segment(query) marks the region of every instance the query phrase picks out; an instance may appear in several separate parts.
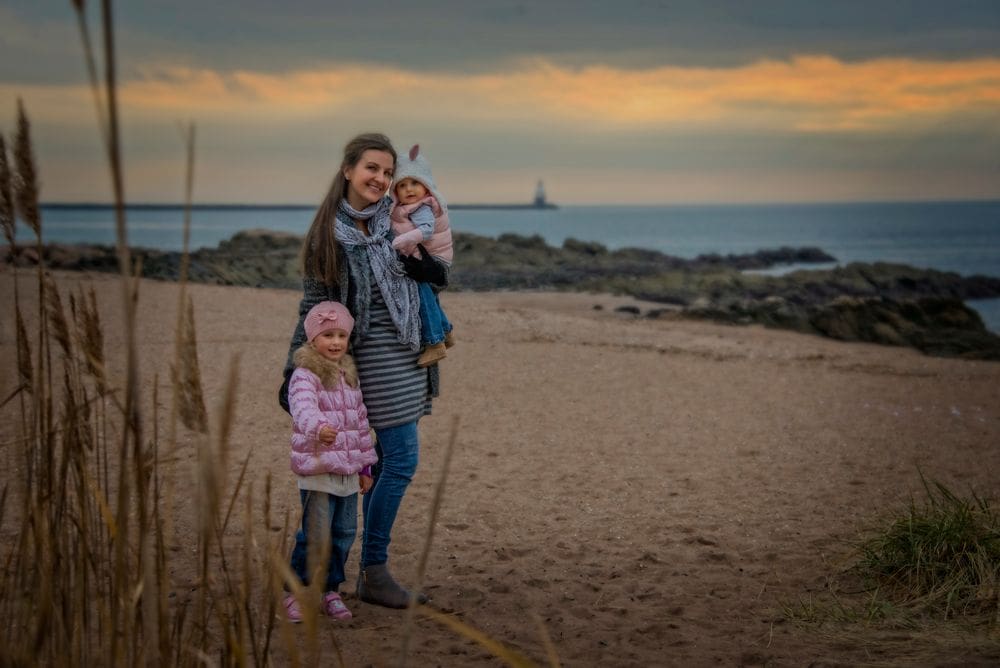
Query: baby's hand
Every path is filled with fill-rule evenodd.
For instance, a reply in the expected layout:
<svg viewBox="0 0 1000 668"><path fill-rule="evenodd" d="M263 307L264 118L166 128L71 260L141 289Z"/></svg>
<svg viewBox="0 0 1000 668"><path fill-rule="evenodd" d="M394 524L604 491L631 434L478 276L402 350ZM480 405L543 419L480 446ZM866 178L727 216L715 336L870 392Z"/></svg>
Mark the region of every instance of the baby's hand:
<svg viewBox="0 0 1000 668"><path fill-rule="evenodd" d="M392 247L399 253L408 256L413 255L416 249L416 242L410 241L403 236L398 236L392 240Z"/></svg>
<svg viewBox="0 0 1000 668"><path fill-rule="evenodd" d="M363 494L367 493L372 488L373 484L373 478L368 476L363 475L359 475L359 479L360 493Z"/></svg>
<svg viewBox="0 0 1000 668"><path fill-rule="evenodd" d="M411 256L417 251L416 247L418 243L424 241L423 234L420 229L413 229L396 236L392 241L393 248L399 252L407 256Z"/></svg>
<svg viewBox="0 0 1000 668"><path fill-rule="evenodd" d="M319 440L325 443L331 443L335 440L337 433L333 428L327 425L320 429L318 436L319 436Z"/></svg>

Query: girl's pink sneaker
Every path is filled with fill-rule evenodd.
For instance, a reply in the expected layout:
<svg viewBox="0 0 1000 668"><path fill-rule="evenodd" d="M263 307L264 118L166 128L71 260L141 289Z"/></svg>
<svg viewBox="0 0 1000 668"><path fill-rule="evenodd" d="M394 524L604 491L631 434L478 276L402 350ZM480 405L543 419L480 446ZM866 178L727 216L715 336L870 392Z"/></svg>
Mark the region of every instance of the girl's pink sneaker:
<svg viewBox="0 0 1000 668"><path fill-rule="evenodd" d="M339 620L347 620L352 618L352 614L343 601L337 592L330 591L325 594L322 603L322 612L326 615Z"/></svg>
<svg viewBox="0 0 1000 668"><path fill-rule="evenodd" d="M295 624L302 622L303 616L301 609L297 600L294 595L289 593L285 597L283 602L286 612L286 617L289 622Z"/></svg>

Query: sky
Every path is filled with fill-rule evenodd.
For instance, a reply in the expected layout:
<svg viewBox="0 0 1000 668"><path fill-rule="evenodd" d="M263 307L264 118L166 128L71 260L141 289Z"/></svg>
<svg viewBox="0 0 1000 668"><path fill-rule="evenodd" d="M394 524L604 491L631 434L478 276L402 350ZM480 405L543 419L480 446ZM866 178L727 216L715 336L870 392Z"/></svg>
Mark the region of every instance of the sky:
<svg viewBox="0 0 1000 668"><path fill-rule="evenodd" d="M115 3L114 16L128 201L177 203L184 198L184 123L196 125L195 201L203 203L319 203L339 163L344 143L360 131L384 131L400 152L419 142L449 203L530 201L537 181L543 179L549 199L561 205L1000 199L1000 3L995 0L737 1L602 0L382 2L223 0L144 0ZM31 122L44 201L97 202L110 200L110 184L84 63L77 19L70 0L1 0L0 5L0 130L9 141L15 127L17 99L23 100ZM99 5L90 0L86 15L93 41L100 43Z"/></svg>

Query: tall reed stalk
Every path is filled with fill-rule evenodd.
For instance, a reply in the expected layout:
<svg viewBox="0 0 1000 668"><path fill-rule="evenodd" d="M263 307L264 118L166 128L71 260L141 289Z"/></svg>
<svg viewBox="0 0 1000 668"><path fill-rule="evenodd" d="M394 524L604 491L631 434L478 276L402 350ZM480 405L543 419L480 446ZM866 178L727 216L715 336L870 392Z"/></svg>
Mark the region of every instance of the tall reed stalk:
<svg viewBox="0 0 1000 668"><path fill-rule="evenodd" d="M13 278L13 290L15 313L15 320L17 384L10 396L4 399L4 405L17 394L20 411L20 437L25 446L18 452L22 464L26 465L30 455L27 445L29 432L27 407L25 395L30 386L32 364L24 322L21 313L18 273L15 260L17 256L16 235L16 216L12 174L9 163L7 146L4 137L0 134L0 224L9 248ZM26 488L21 488L20 497L26 501L29 497Z"/></svg>
<svg viewBox="0 0 1000 668"><path fill-rule="evenodd" d="M48 330L44 312L43 298L44 292L44 275L42 267L43 243L40 211L38 204L38 188L30 132L30 124L25 113L22 101L18 99L17 129L14 147L16 172L13 179L15 208L18 214L35 235L36 255L38 259L37 282L38 303L37 308L38 335L36 339L37 352L28 387L36 399L31 417L29 439L42 438L46 446L40 450L26 451L26 464L29 468L29 477L41 464L40 460L51 453L50 429L51 415L51 377L47 375L48 347ZM51 494L47 477L42 477L40 489L33 492L47 496ZM30 342L26 341L18 347L26 350L29 360L31 356ZM47 465L46 472L52 469Z"/></svg>

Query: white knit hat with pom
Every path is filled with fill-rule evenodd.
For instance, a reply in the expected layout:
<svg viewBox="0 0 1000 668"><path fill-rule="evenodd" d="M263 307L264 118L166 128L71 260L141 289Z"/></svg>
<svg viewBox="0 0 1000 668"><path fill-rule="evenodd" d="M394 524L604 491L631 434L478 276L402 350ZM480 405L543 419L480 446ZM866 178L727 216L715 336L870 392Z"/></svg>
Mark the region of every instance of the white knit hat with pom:
<svg viewBox="0 0 1000 668"><path fill-rule="evenodd" d="M429 163L420 152L419 144L415 144L410 150L407 156L399 156L394 171L394 183L398 183L405 178L412 178L422 183L435 198L442 209L447 209L447 205L445 200L438 191L431 170ZM393 192L394 200L396 194Z"/></svg>

